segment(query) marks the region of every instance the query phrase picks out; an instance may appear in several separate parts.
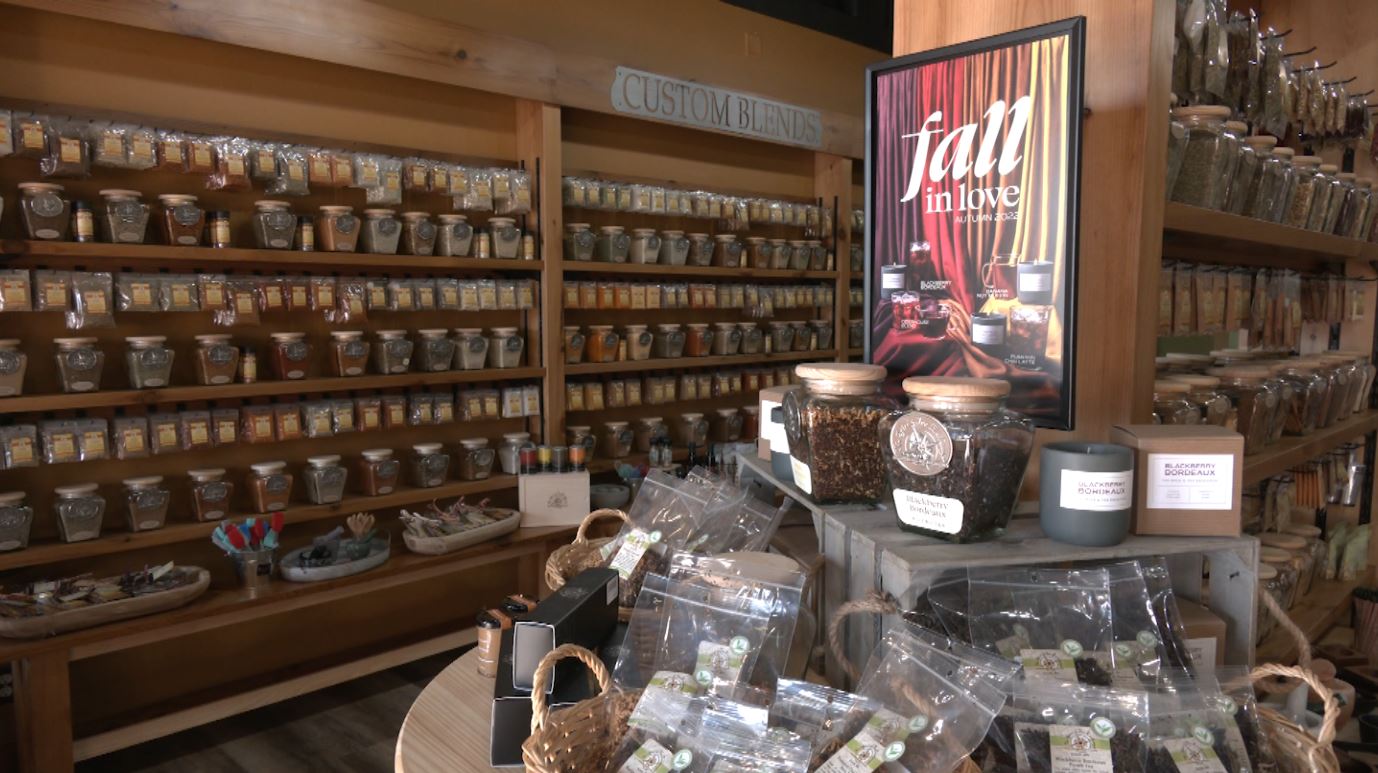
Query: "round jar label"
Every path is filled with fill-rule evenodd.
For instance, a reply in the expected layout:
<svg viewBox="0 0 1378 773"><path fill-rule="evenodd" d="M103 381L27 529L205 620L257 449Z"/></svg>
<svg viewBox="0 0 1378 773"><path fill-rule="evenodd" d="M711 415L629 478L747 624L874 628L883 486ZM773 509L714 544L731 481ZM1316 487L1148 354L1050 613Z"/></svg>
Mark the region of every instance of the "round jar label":
<svg viewBox="0 0 1378 773"><path fill-rule="evenodd" d="M210 364L218 366L226 366L232 363L235 359L237 351L235 348L224 344L216 344L206 348L206 354L207 360Z"/></svg>
<svg viewBox="0 0 1378 773"><path fill-rule="evenodd" d="M502 241L507 242L514 241L518 239L520 235L518 229L514 226L508 225L495 230L495 234L496 238Z"/></svg>
<svg viewBox="0 0 1378 773"><path fill-rule="evenodd" d="M483 467L491 466L494 460L494 449L484 448L471 451L473 461L476 466Z"/></svg>
<svg viewBox="0 0 1378 773"><path fill-rule="evenodd" d="M684 339L684 334L680 331L676 331L666 334L667 341L672 345L670 346L677 348L683 345Z"/></svg>
<svg viewBox="0 0 1378 773"><path fill-rule="evenodd" d="M488 344L486 339L479 337L474 337L468 340L467 348L470 353L478 354L486 352ZM582 338L581 336L579 345L582 347Z"/></svg>
<svg viewBox="0 0 1378 773"><path fill-rule="evenodd" d="M579 351L583 349L585 344L585 339L583 335L577 333L570 336L567 346L571 351Z"/></svg>
<svg viewBox="0 0 1378 773"><path fill-rule="evenodd" d="M947 469L952 457L953 450L952 439L946 428L933 416L920 412L910 412L900 417L892 426L890 432L891 451L902 467L914 474L927 477L935 475Z"/></svg>
<svg viewBox="0 0 1378 773"><path fill-rule="evenodd" d="M358 218L351 214L343 214L336 217L334 225L335 230L343 234L351 234L358 228Z"/></svg>
<svg viewBox="0 0 1378 773"><path fill-rule="evenodd" d="M645 240L645 246L648 251L658 251L661 244L661 238L655 235L648 235Z"/></svg>
<svg viewBox="0 0 1378 773"><path fill-rule="evenodd" d="M615 348L619 342L616 334L610 332L602 335L602 346L606 348Z"/></svg>
<svg viewBox="0 0 1378 773"><path fill-rule="evenodd" d="M361 341L347 341L342 348L342 353L344 357L353 359L362 358L367 355L367 345Z"/></svg>
<svg viewBox="0 0 1378 773"><path fill-rule="evenodd" d="M625 234L617 234L612 239L612 244L616 251L626 251L630 245L630 237Z"/></svg>
<svg viewBox="0 0 1378 773"><path fill-rule="evenodd" d="M309 346L305 342L297 341L283 344L282 349L285 358L293 362L299 362L307 359L310 352Z"/></svg>
<svg viewBox="0 0 1378 773"><path fill-rule="evenodd" d="M84 371L92 369L97 366L98 356L94 349L77 349L64 353L64 361L67 367L73 370Z"/></svg>
<svg viewBox="0 0 1378 773"><path fill-rule="evenodd" d="M21 355L19 353L11 351L0 351L0 375L11 375L18 372L23 362Z"/></svg>
<svg viewBox="0 0 1378 773"><path fill-rule="evenodd" d="M394 219L386 218L388 219L381 219L376 222L376 226L378 233L386 237L390 237L397 234L400 228L399 222Z"/></svg>
<svg viewBox="0 0 1378 773"><path fill-rule="evenodd" d="M274 211L260 214L265 229L276 231L289 231L295 226L295 217L289 213L281 211Z"/></svg>
<svg viewBox="0 0 1378 773"><path fill-rule="evenodd" d="M503 348L510 352L520 352L523 347L523 339L517 336L513 336L506 339L503 344Z"/></svg>
<svg viewBox="0 0 1378 773"><path fill-rule="evenodd" d="M639 346L650 346L652 342L653 338L652 334L648 331L642 331L637 337L637 342Z"/></svg>
<svg viewBox="0 0 1378 773"><path fill-rule="evenodd" d="M424 457L420 460L421 467L427 476L444 475L448 464L448 458L441 454L431 454Z"/></svg>
<svg viewBox="0 0 1378 773"><path fill-rule="evenodd" d="M420 221L415 228L415 234L417 238L425 241L429 241L435 238L436 233L436 229L433 223L429 221Z"/></svg>
<svg viewBox="0 0 1378 773"><path fill-rule="evenodd" d="M138 352L138 361L141 367L148 368L160 368L168 366L171 361L171 350L160 348L142 350Z"/></svg>
<svg viewBox="0 0 1378 773"><path fill-rule="evenodd" d="M201 217L201 210L193 205L188 204L176 205L172 210L172 215L175 222L179 225L189 227L197 224Z"/></svg>
<svg viewBox="0 0 1378 773"><path fill-rule="evenodd" d="M586 231L581 231L572 235L573 242L579 249L590 249L596 240L592 232Z"/></svg>
<svg viewBox="0 0 1378 773"><path fill-rule="evenodd" d="M741 334L740 330L734 329L727 333L727 339L730 344L738 344L741 339Z"/></svg>
<svg viewBox="0 0 1378 773"><path fill-rule="evenodd" d="M265 490L270 493L275 494L283 494L290 490L290 479L284 475L270 475L265 480Z"/></svg>
<svg viewBox="0 0 1378 773"><path fill-rule="evenodd" d="M396 460L387 460L376 464L375 469L375 477L382 479L388 479L397 477L400 467L400 463Z"/></svg>
<svg viewBox="0 0 1378 773"><path fill-rule="evenodd" d="M7 530L25 526L28 522L28 517L25 511L19 508L11 507L0 507L0 529Z"/></svg>
<svg viewBox="0 0 1378 773"><path fill-rule="evenodd" d="M31 208L34 213L44 218L60 216L64 208L64 201L56 194L44 192L33 196L31 200Z"/></svg>
<svg viewBox="0 0 1378 773"><path fill-rule="evenodd" d="M342 467L330 467L316 471L319 485L333 487L343 485L345 480L346 472Z"/></svg>
<svg viewBox="0 0 1378 773"><path fill-rule="evenodd" d="M424 342L429 356L433 359L442 360L448 362L453 354L453 342L446 339L437 339Z"/></svg>
<svg viewBox="0 0 1378 773"><path fill-rule="evenodd" d="M726 244L725 249L728 255L735 258L740 255L742 247L740 243L734 242Z"/></svg>
<svg viewBox="0 0 1378 773"><path fill-rule="evenodd" d="M63 515L67 520L91 520L101 516L103 507L100 501L88 498L79 500L74 500L63 503L65 505Z"/></svg>
<svg viewBox="0 0 1378 773"><path fill-rule="evenodd" d="M224 502L228 497L228 485L222 482L209 482L200 485L199 490L200 497L203 501L210 502Z"/></svg>
<svg viewBox="0 0 1378 773"><path fill-rule="evenodd" d="M465 240L471 238L472 234L472 226L467 223L457 223L450 227L453 238L460 240Z"/></svg>
<svg viewBox="0 0 1378 773"><path fill-rule="evenodd" d="M412 343L408 341L398 339L385 342L384 347L385 352L389 358L405 360L411 356L412 350Z"/></svg>
<svg viewBox="0 0 1378 773"><path fill-rule="evenodd" d="M153 510L165 508L169 500L169 493L164 490L142 490L131 494L131 503L136 510Z"/></svg>
<svg viewBox="0 0 1378 773"><path fill-rule="evenodd" d="M122 224L133 224L140 220L144 213L143 206L137 202L129 201L120 201L111 204L108 210L109 214L115 218Z"/></svg>

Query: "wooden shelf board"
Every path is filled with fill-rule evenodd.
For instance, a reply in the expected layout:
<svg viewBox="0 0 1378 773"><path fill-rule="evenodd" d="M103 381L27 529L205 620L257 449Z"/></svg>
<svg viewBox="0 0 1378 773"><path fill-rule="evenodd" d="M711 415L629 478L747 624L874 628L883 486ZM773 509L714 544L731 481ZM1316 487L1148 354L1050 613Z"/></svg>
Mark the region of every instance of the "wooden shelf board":
<svg viewBox="0 0 1378 773"><path fill-rule="evenodd" d="M1378 409L1352 417L1327 428L1318 430L1307 436L1299 437L1285 437L1261 452L1244 458L1243 485L1249 485L1285 471L1297 465L1308 461L1325 452L1378 428Z"/></svg>
<svg viewBox="0 0 1378 773"><path fill-rule="evenodd" d="M142 244L134 245L17 240L6 240L0 244L0 254L12 263L77 264L116 266L151 263L163 266L246 266L298 270L316 270L327 274L340 269L372 268L402 270L475 271L507 271L538 272L543 269L542 261L532 261L334 252L306 252L290 250L265 250L246 248L213 248Z"/></svg>
<svg viewBox="0 0 1378 773"><path fill-rule="evenodd" d="M491 369L351 377L307 379L287 381L260 381L248 384L172 387L159 389L103 391L69 394L32 395L0 399L0 415L42 411L51 411L231 399L242 399L267 396L421 387L540 378L544 376L544 369L539 367Z"/></svg>
<svg viewBox="0 0 1378 773"><path fill-rule="evenodd" d="M1360 240L1320 233L1274 223L1173 202L1166 204L1164 219L1165 241L1165 253L1184 252L1186 257L1216 257L1234 262L1286 265L1289 260L1309 263L1342 261L1359 258L1364 255L1378 256L1378 245L1372 245Z"/></svg>
<svg viewBox="0 0 1378 773"><path fill-rule="evenodd" d="M562 264L565 273L588 273L650 275L680 277L722 277L746 279L779 279L783 280L798 279L836 279L837 271L790 270L786 269L762 269L746 267L733 268L714 266L676 266L657 264L611 263L591 261L567 261Z"/></svg>
<svg viewBox="0 0 1378 773"><path fill-rule="evenodd" d="M594 375L646 371L791 362L806 360L822 361L835 359L837 352L833 350L787 352L753 355L741 355L673 358L605 363L584 363L566 366L566 375Z"/></svg>
<svg viewBox="0 0 1378 773"><path fill-rule="evenodd" d="M0 663L40 652L68 649L72 660L80 660L304 608L541 553L543 542L567 541L576 528L570 526L522 528L506 536L449 554L434 556L411 553L404 546L395 545L390 559L375 569L347 577L313 583L297 583L276 579L257 591L214 587L194 602L174 610L41 639L0 641Z"/></svg>
<svg viewBox="0 0 1378 773"><path fill-rule="evenodd" d="M864 347L853 347L848 350L848 356L862 356L864 353Z"/></svg>
<svg viewBox="0 0 1378 773"><path fill-rule="evenodd" d="M1299 598L1288 614L1307 636L1308 641L1315 642L1332 627L1348 616L1351 608L1351 595L1354 589L1364 584L1361 580L1345 581L1329 581L1317 579L1307 596ZM1270 663L1293 664L1298 656L1297 642L1290 633L1278 628L1271 632L1267 638L1257 646L1255 663ZM1266 616L1266 611L1259 611Z"/></svg>
<svg viewBox="0 0 1378 773"><path fill-rule="evenodd" d="M74 543L52 542L33 544L24 549L0 554L0 571L66 561L210 538L211 533L221 521L207 522L178 523L154 530L137 532L107 532L97 539ZM495 491L517 487L517 476L495 475L485 480L449 483L435 488L406 488L376 497L356 496L347 497L338 503L326 505L302 505L288 508L283 513L287 525L324 519L364 510L393 508L441 499ZM233 520L254 515L249 513L238 513L223 520Z"/></svg>

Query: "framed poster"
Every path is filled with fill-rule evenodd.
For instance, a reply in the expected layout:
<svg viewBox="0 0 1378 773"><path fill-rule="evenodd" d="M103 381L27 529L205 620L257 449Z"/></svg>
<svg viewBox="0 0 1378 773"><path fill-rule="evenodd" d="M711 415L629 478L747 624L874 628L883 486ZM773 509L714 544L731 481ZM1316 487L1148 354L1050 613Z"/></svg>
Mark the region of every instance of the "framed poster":
<svg viewBox="0 0 1378 773"><path fill-rule="evenodd" d="M1085 19L1080 17L883 62L867 69L866 229L865 233L867 318L865 342L866 361L887 366L894 386L910 375L976 376L1010 381L1009 407L1052 429L1072 429L1081 123Z"/></svg>

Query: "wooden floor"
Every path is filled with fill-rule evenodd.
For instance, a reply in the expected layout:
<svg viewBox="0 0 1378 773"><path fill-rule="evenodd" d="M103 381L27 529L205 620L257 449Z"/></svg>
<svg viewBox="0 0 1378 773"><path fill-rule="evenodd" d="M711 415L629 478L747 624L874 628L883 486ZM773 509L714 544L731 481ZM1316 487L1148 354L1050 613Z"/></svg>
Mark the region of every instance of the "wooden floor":
<svg viewBox="0 0 1378 773"><path fill-rule="evenodd" d="M395 742L404 717L422 688L439 672L466 650L462 648L244 714L78 764L77 773L384 773L392 772Z"/></svg>

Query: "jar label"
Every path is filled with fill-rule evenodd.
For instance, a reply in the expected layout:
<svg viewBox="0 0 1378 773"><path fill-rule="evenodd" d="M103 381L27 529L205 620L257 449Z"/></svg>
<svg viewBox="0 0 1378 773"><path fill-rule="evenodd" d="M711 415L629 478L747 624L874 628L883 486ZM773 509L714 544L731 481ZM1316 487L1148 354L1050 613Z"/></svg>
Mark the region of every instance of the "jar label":
<svg viewBox="0 0 1378 773"><path fill-rule="evenodd" d="M960 531L963 522L964 506L961 501L902 489L894 489L894 501L897 515L901 522L915 527L947 534L955 534Z"/></svg>
<svg viewBox="0 0 1378 773"><path fill-rule="evenodd" d="M264 488L267 492L273 494L282 494L290 491L291 479L284 475L270 475L265 478Z"/></svg>
<svg viewBox="0 0 1378 773"><path fill-rule="evenodd" d="M585 345L585 337L579 333L574 333L569 336L567 343L567 350L574 352L582 351Z"/></svg>
<svg viewBox="0 0 1378 773"><path fill-rule="evenodd" d="M341 349L343 357L351 359L357 359L367 357L367 345L361 341L347 341Z"/></svg>
<svg viewBox="0 0 1378 773"><path fill-rule="evenodd" d="M358 228L358 221L357 217L351 214L341 214L336 217L334 221L334 229L338 232L346 235L351 234Z"/></svg>
<svg viewBox="0 0 1378 773"><path fill-rule="evenodd" d="M431 476L443 476L446 471L448 464L448 458L442 454L431 454L425 456L420 459L420 465L424 473L428 478Z"/></svg>
<svg viewBox="0 0 1378 773"><path fill-rule="evenodd" d="M294 341L282 345L281 350L286 359L293 362L298 362L306 360L310 353L310 347L304 342L298 341Z"/></svg>
<svg viewBox="0 0 1378 773"><path fill-rule="evenodd" d="M481 449L475 449L470 452L475 465L479 467L490 467L494 460L494 450L489 448L483 448Z"/></svg>
<svg viewBox="0 0 1378 773"><path fill-rule="evenodd" d="M160 490L142 490L130 493L130 503L133 510L140 511L166 509L170 496L168 491L159 489Z"/></svg>
<svg viewBox="0 0 1378 773"><path fill-rule="evenodd" d="M343 468L338 466L321 469L317 469L315 473L317 477L318 485L331 487L342 486L345 480L346 472Z"/></svg>
<svg viewBox="0 0 1378 773"><path fill-rule="evenodd" d="M101 517L103 510L103 501L97 498L88 497L80 499L63 501L58 504L64 520L71 520L88 521Z"/></svg>
<svg viewBox="0 0 1378 773"><path fill-rule="evenodd" d="M21 508L6 506L0 508L0 529L9 530L22 527L27 526L29 520L26 508Z"/></svg>
<svg viewBox="0 0 1378 773"><path fill-rule="evenodd" d="M237 351L234 347L223 344L216 344L206 348L206 354L207 360L210 364L218 366L226 366L235 361Z"/></svg>
<svg viewBox="0 0 1378 773"><path fill-rule="evenodd" d="M396 460L387 460L375 464L374 469L375 478L384 479L396 478L399 473L401 463Z"/></svg>
<svg viewBox="0 0 1378 773"><path fill-rule="evenodd" d="M1131 507L1133 490L1132 471L1114 472L1093 472L1063 469L1061 475L1060 498L1059 505L1064 508L1087 511L1108 512L1127 510Z"/></svg>
<svg viewBox="0 0 1378 773"><path fill-rule="evenodd" d="M946 428L935 417L918 411L905 414L895 421L890 431L890 446L895 458L905 469L914 474L927 477L935 475L947 469L953 454L952 439Z"/></svg>
<svg viewBox="0 0 1378 773"><path fill-rule="evenodd" d="M139 351L137 354L139 365L144 368L160 368L167 367L171 361L171 350L163 348L153 348Z"/></svg>
<svg viewBox="0 0 1378 773"><path fill-rule="evenodd" d="M464 222L454 224L451 228L453 238L462 241L472 238L472 226Z"/></svg>
<svg viewBox="0 0 1378 773"><path fill-rule="evenodd" d="M739 257L742 249L742 244L735 242L730 242L725 245L725 249L728 255L733 258Z"/></svg>
<svg viewBox="0 0 1378 773"><path fill-rule="evenodd" d="M193 205L187 204L176 205L172 210L172 215L175 222L182 226L188 227L196 225L201 217L201 210Z"/></svg>
<svg viewBox="0 0 1378 773"><path fill-rule="evenodd" d="M802 491L806 493L812 493L811 474L809 466L793 456L790 457L791 468L795 485Z"/></svg>
<svg viewBox="0 0 1378 773"><path fill-rule="evenodd" d="M475 354L486 353L488 344L486 339L476 336L468 339L467 348L469 352Z"/></svg>
<svg viewBox="0 0 1378 773"><path fill-rule="evenodd" d="M376 226L378 233L386 237L391 237L399 232L400 225L397 220L390 218L383 218L376 221Z"/></svg>
<svg viewBox="0 0 1378 773"><path fill-rule="evenodd" d="M32 197L30 205L32 211L42 217L49 218L61 215L65 206L63 201L58 195L44 192Z"/></svg>
<svg viewBox="0 0 1378 773"><path fill-rule="evenodd" d="M591 231L581 231L571 235L576 247L582 250L586 250L591 248L596 240Z"/></svg>
<svg viewBox="0 0 1378 773"><path fill-rule="evenodd" d="M1027 271L1018 273L1018 293L1033 293L1050 291L1052 287L1052 273L1048 271Z"/></svg>
<svg viewBox="0 0 1378 773"><path fill-rule="evenodd" d="M519 230L514 226L504 226L495 232L496 238L504 242L511 242L516 241L519 237Z"/></svg>
<svg viewBox="0 0 1378 773"><path fill-rule="evenodd" d="M637 335L637 342L639 346L647 347L651 345L653 338L652 334L648 331L643 331Z"/></svg>
<svg viewBox="0 0 1378 773"><path fill-rule="evenodd" d="M412 351L412 346L411 342L403 340L389 340L384 343L384 350L389 358L400 360L406 360L410 358Z"/></svg>
<svg viewBox="0 0 1378 773"><path fill-rule="evenodd" d="M435 238L436 232L434 224L428 220L418 222L415 227L415 233L416 237L424 241L429 241Z"/></svg>
<svg viewBox="0 0 1378 773"><path fill-rule="evenodd" d="M611 238L611 243L615 251L619 252L623 252L629 249L630 243L630 237L625 234L616 234Z"/></svg>
<svg viewBox="0 0 1378 773"><path fill-rule="evenodd" d="M0 351L0 375L12 375L18 372L23 362L21 355L17 352L11 351Z"/></svg>
<svg viewBox="0 0 1378 773"><path fill-rule="evenodd" d="M118 201L109 205L108 212L122 224L133 224L137 222L142 218L144 211L143 205L134 201Z"/></svg>
<svg viewBox="0 0 1378 773"><path fill-rule="evenodd" d="M95 350L86 348L69 351L64 354L64 361L68 369L79 371L85 371L93 369L97 366L98 356Z"/></svg>
<svg viewBox="0 0 1378 773"><path fill-rule="evenodd" d="M505 339L503 343L503 348L510 352L520 352L523 347L523 339L517 336L512 336Z"/></svg>

